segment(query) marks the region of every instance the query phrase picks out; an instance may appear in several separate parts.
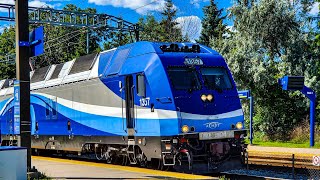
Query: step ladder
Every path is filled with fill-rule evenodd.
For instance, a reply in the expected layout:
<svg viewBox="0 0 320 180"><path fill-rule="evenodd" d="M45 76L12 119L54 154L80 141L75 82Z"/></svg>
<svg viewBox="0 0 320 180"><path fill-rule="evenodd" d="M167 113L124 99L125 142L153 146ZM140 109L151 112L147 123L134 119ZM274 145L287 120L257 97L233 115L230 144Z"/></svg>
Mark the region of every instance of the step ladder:
<svg viewBox="0 0 320 180"><path fill-rule="evenodd" d="M129 160L130 164L137 164L137 161L135 151L135 140L133 139L128 139L127 155Z"/></svg>

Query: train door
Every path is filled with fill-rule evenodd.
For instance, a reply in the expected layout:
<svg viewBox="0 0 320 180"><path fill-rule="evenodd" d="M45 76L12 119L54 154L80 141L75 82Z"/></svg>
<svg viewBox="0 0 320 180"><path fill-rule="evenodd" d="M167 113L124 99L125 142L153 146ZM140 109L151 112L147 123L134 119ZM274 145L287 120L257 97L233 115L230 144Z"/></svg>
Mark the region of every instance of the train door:
<svg viewBox="0 0 320 180"><path fill-rule="evenodd" d="M134 136L135 129L135 120L134 107L134 88L133 79L132 75L128 75L130 76L126 76L125 83L125 96L126 116L126 120L128 136Z"/></svg>

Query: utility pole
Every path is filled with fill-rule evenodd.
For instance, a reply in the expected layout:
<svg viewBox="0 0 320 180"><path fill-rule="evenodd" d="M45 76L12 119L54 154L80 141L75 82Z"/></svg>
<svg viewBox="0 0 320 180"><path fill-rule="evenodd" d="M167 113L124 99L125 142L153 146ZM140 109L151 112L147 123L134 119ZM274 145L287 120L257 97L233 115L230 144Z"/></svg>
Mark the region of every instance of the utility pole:
<svg viewBox="0 0 320 180"><path fill-rule="evenodd" d="M27 148L27 170L29 171L31 168L31 147L30 114L30 78L29 55L30 57L29 50L30 46L29 39L28 4L28 0L15 0L15 8L16 40L16 77L20 87L20 93L19 97L20 103L19 109L20 115L20 146Z"/></svg>

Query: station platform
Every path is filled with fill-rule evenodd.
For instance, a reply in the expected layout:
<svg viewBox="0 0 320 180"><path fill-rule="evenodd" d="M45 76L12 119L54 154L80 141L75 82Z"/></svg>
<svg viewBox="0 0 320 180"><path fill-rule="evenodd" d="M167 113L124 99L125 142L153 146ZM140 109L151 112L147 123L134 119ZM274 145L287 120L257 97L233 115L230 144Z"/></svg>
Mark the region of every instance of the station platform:
<svg viewBox="0 0 320 180"><path fill-rule="evenodd" d="M296 154L294 155L301 156L309 157L316 156L314 155L320 156L320 149L312 148L295 148L277 147L268 147L262 146L248 145L248 151L250 155L250 153L257 154L264 154L262 153L273 154L284 155L284 154L289 155Z"/></svg>
<svg viewBox="0 0 320 180"><path fill-rule="evenodd" d="M147 169L143 168L125 166L106 164L100 163L88 162L76 160L71 160L55 158L32 156L32 166L36 167L38 171L53 179L82 179L80 180L89 179L215 179L214 177L197 175L188 174Z"/></svg>

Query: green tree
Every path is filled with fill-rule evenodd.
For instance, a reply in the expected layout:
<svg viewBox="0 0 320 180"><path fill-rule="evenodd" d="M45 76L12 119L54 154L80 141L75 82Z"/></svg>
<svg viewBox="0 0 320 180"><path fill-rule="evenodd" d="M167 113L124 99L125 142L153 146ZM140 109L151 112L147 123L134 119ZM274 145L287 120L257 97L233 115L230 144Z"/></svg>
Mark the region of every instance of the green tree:
<svg viewBox="0 0 320 180"><path fill-rule="evenodd" d="M102 29L88 30L90 29L82 29L70 27L55 26L49 25L44 25L45 37L45 53L37 57L32 57L31 60L34 64L34 68L37 68L52 64L62 63L73 59L86 54L86 44L87 34L89 31L89 53L97 52L101 50L100 46L100 42L103 40L103 36L106 34L106 30ZM5 59L6 54L15 54L15 29L14 25L9 27L4 29L3 33L0 36L0 59ZM0 78L15 78L15 64L6 63L5 61L1 61L0 68L1 76ZM67 4L64 10L92 13L96 13L96 9L92 8L82 9L72 4ZM36 25L30 25L30 30L37 27ZM81 19L76 19L79 21Z"/></svg>
<svg viewBox="0 0 320 180"><path fill-rule="evenodd" d="M106 33L101 29L92 30L85 28L81 28L81 29L73 27L56 26L48 25L44 25L45 37L45 54L31 59L35 62L35 68L37 68L52 64L62 63L73 59L86 54L87 40L87 33L89 33L89 52L91 53L100 51L101 49L99 44L102 40L101 34ZM92 13L96 13L96 9L90 8L82 9L73 4L67 4L63 9L65 10ZM35 25L31 25L31 29L36 27ZM81 21L78 18L77 21ZM68 19L65 20L68 21Z"/></svg>
<svg viewBox="0 0 320 180"><path fill-rule="evenodd" d="M162 18L160 21L156 20L155 16L151 15L150 14L145 17L147 18L140 18L138 22L138 25L143 28L143 30L140 34L140 40L146 41L167 42L180 42L187 39L182 37L182 33L180 28L177 26L179 22L176 22L176 15L177 11L172 2L172 0L167 0L164 7L162 12L161 13Z"/></svg>
<svg viewBox="0 0 320 180"><path fill-rule="evenodd" d="M140 34L140 40L147 41L161 41L161 37L160 34L163 34L162 29L159 22L157 21L153 15L147 15L146 19L142 18L139 19L138 24L139 26L143 28L143 30Z"/></svg>
<svg viewBox="0 0 320 180"><path fill-rule="evenodd" d="M4 28L4 30L0 36L0 60L1 58L0 67L0 79L14 78L16 76L15 71L15 66L14 62L15 58L14 53L15 55L15 47L14 49L15 41L15 30L13 26L12 26Z"/></svg>
<svg viewBox="0 0 320 180"><path fill-rule="evenodd" d="M251 89L255 98L255 130L260 131L267 135L270 139L288 139L292 128L304 118L308 115L306 99L298 92L294 92L282 91L277 83L277 79L285 75L306 75L307 81L311 78L308 75L308 66L310 66L309 53L306 49L308 42L308 37L304 31L305 27L303 22L308 22L302 15L298 14L298 5L294 6L288 0L260 0L258 1L251 1L249 5L245 3L236 3L231 7L230 12L234 21L235 32L233 32L229 38L223 39L222 46L214 47L218 49L226 59L237 83L239 89Z"/></svg>
<svg viewBox="0 0 320 180"><path fill-rule="evenodd" d="M204 17L202 21L202 29L200 37L198 41L201 44L205 44L203 45L209 46L211 38L212 39L214 39L213 43L218 43L215 41L220 41L223 37L223 35L227 32L226 27L226 26L223 22L226 18L226 16L222 16L223 10L224 9L218 9L218 8L214 0L210 0L210 5L203 7Z"/></svg>
<svg viewBox="0 0 320 180"><path fill-rule="evenodd" d="M134 34L125 33L120 31L121 32L110 32L108 36L104 39L106 39L103 44L104 50L106 50L118 47L132 42Z"/></svg>
<svg viewBox="0 0 320 180"><path fill-rule="evenodd" d="M160 31L160 41L167 42L180 42L183 40L181 30L177 25L178 23L175 21L177 10L174 5L172 1L173 0L166 0L165 6L162 12L161 11L162 19L160 22L160 29L157 31Z"/></svg>
<svg viewBox="0 0 320 180"><path fill-rule="evenodd" d="M318 4L319 2L318 6L319 10L317 22L319 30L320 28L320 18L319 20L320 16L320 0L317 0ZM318 30L318 34L316 36L316 44L319 48L320 46L320 33Z"/></svg>

